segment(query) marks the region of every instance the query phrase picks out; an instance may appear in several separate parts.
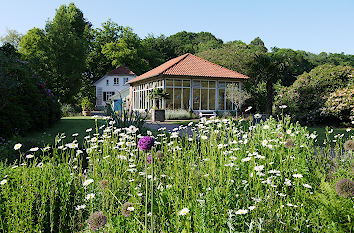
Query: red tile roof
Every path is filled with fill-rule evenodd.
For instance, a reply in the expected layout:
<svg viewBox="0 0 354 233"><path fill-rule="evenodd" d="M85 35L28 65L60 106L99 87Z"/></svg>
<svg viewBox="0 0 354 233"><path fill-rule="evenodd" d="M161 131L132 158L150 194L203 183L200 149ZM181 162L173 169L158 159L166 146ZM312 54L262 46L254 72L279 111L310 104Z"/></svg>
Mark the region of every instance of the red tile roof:
<svg viewBox="0 0 354 233"><path fill-rule="evenodd" d="M121 66L107 73L106 75L135 75L135 73L131 71L128 67L125 66Z"/></svg>
<svg viewBox="0 0 354 233"><path fill-rule="evenodd" d="M228 69L213 63L191 54L188 53L170 60L155 68L135 78L127 83L132 83L152 77L159 75L167 75L188 76L207 77L228 78L247 79L248 77L244 75Z"/></svg>

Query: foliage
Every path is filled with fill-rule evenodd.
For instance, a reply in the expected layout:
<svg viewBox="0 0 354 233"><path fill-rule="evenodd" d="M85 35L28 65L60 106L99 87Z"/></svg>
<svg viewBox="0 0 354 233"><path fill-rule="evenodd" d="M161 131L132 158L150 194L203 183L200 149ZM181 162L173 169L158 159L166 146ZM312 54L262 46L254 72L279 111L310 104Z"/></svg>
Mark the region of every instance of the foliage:
<svg viewBox="0 0 354 233"><path fill-rule="evenodd" d="M344 88L337 89L336 91L331 93L324 104L321 114L325 116L330 116L334 117L344 123L349 123L354 120L354 85L351 85Z"/></svg>
<svg viewBox="0 0 354 233"><path fill-rule="evenodd" d="M83 111L90 111L94 110L94 105L91 100L87 97L84 97L81 101L81 106Z"/></svg>
<svg viewBox="0 0 354 233"><path fill-rule="evenodd" d="M86 62L87 62L87 68L85 72L85 76L86 76L90 79L92 83L98 80L108 72L116 67L112 64L112 60L108 58L103 54L102 50L105 45L109 43L113 43L117 41L121 38L122 34L123 27L114 22L109 19L102 24L101 28L90 28L88 33L89 43L89 51Z"/></svg>
<svg viewBox="0 0 354 233"><path fill-rule="evenodd" d="M303 75L299 76L292 86L283 88L276 97L275 106L279 114L279 109L276 107L287 104L286 113L291 114L295 119L307 124L312 123L324 123L325 116L321 114L321 109L324 105L330 93L335 92L337 89L342 88L351 83L354 77L354 68L346 66L341 66L323 65L315 68L308 73L304 73Z"/></svg>
<svg viewBox="0 0 354 233"><path fill-rule="evenodd" d="M115 68L124 64L129 64L129 68L135 73L139 75L145 72L150 68L149 64L143 55L143 48L141 44L141 40L138 35L134 33L132 29L128 27L124 27L126 28L122 28L121 35L119 39L113 42L107 43L102 47L102 52L106 57L112 61L112 64Z"/></svg>
<svg viewBox="0 0 354 233"><path fill-rule="evenodd" d="M153 90L149 92L149 98L154 101L154 108L155 106L158 110L160 107L161 106L158 106L159 101L161 100L170 98L169 93L168 93L162 88L157 88L153 89Z"/></svg>
<svg viewBox="0 0 354 233"><path fill-rule="evenodd" d="M112 119L112 123L117 126L115 127L122 128L132 126L132 125L138 128L143 129L143 126L148 116L147 112L131 111L124 109L123 110L114 112L111 104L108 104L106 108L106 115L111 117Z"/></svg>
<svg viewBox="0 0 354 233"><path fill-rule="evenodd" d="M170 109L166 109L165 114L166 119L169 120L184 120L191 119L195 119L198 117L192 112L190 112L184 109L180 109L174 110Z"/></svg>
<svg viewBox="0 0 354 233"><path fill-rule="evenodd" d="M238 85L234 84L228 84L226 88L226 99L228 100L236 106L236 116L237 118L237 113L240 106L241 105L248 99L250 98L250 96L245 90L240 92L239 89Z"/></svg>
<svg viewBox="0 0 354 233"><path fill-rule="evenodd" d="M0 117L0 132L2 137L7 137L16 134L23 134L29 130L45 128L60 119L60 107L52 93L40 79L33 74L32 70L28 67L27 63L18 59L17 54L13 52L14 50L12 46L6 45L4 47L0 47L0 108L1 112Z"/></svg>
<svg viewBox="0 0 354 233"><path fill-rule="evenodd" d="M61 107L62 116L64 117L68 117L77 115L81 115L81 114L79 110L76 106L68 104L63 104Z"/></svg>
<svg viewBox="0 0 354 233"><path fill-rule="evenodd" d="M81 150L75 140L71 143L63 143L63 137L57 137L55 145L51 148L30 152L19 149L22 159L15 164L8 166L0 164L0 176L4 178L0 182L0 206L1 230L5 232L86 232L93 225L92 216L99 212L104 219L98 225L103 232L141 232L145 230L163 232L252 232L257 231L288 232L292 231L327 232L346 231L351 224L353 199L334 198L333 189L324 204L326 192L320 186L326 173L326 160L319 156L314 156L313 136L305 129L287 119L281 122L272 119L252 127L245 126L241 122L229 119L203 120L191 128L198 131L200 136L181 137L161 131L155 138L155 146L148 152L139 151L137 143L144 133L134 127L116 128L113 118L104 125L96 125L96 132L88 130L83 144L85 148ZM342 156L341 161L348 165L338 164L338 174L351 163L347 156ZM293 140L292 147L284 148L284 141ZM339 143L331 146L337 151L344 145ZM16 166L25 161L27 166ZM32 154L33 158L25 155Z"/></svg>
<svg viewBox="0 0 354 233"><path fill-rule="evenodd" d="M83 17L83 13L72 3L67 6L63 5L59 7L53 20L47 22L44 30L35 28L30 30L22 39L20 45L20 51L25 59L29 62L36 74L44 78L46 83L58 97L61 103L75 103L74 96L79 91L81 84L81 77L85 67L85 62L88 51L88 44L86 36L89 24Z"/></svg>
<svg viewBox="0 0 354 233"><path fill-rule="evenodd" d="M20 32L19 34L16 30L7 29L7 34L1 37L0 38L0 42L2 42L4 44L8 43L12 45L15 49L18 49L20 44L20 42L23 36Z"/></svg>

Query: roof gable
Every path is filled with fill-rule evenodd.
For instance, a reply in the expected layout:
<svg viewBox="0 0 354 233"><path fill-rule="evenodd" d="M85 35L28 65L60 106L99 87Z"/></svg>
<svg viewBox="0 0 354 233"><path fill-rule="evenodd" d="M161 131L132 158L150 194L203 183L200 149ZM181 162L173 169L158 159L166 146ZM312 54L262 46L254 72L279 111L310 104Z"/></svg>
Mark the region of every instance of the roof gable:
<svg viewBox="0 0 354 233"><path fill-rule="evenodd" d="M135 75L135 73L131 71L128 67L124 66L121 66L117 68L108 72L106 75L110 76L117 75Z"/></svg>
<svg viewBox="0 0 354 233"><path fill-rule="evenodd" d="M248 77L244 75L228 69L213 63L191 54L188 53L183 55L176 58L172 59L153 69L143 74L128 82L131 83L142 80L159 75L175 75L205 77L233 78L242 79L247 79Z"/></svg>

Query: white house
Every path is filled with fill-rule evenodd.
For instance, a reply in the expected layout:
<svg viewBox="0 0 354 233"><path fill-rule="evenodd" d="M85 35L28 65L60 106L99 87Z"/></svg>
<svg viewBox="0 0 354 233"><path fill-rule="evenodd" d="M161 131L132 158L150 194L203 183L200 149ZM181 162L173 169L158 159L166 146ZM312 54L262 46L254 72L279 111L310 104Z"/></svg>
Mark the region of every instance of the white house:
<svg viewBox="0 0 354 233"><path fill-rule="evenodd" d="M135 78L136 74L131 71L127 66L121 66L109 72L93 84L96 88L96 107L100 108L105 106L110 101L110 97L114 96L121 96L120 99L125 99L123 98L129 97L129 86L127 82Z"/></svg>

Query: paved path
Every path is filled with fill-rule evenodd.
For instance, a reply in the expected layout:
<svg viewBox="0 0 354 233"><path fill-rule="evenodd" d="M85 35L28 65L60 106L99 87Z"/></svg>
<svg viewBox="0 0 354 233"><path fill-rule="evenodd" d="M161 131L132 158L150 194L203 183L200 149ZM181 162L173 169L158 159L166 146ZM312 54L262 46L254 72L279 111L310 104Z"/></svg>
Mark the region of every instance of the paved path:
<svg viewBox="0 0 354 233"><path fill-rule="evenodd" d="M143 125L146 127L154 130L158 130L160 128L166 128L166 131L170 132L177 131L178 131L180 136L184 134L188 134L188 136L192 136L193 134L191 127L187 126L183 126L175 123L163 122L154 122L148 121ZM176 130L177 129L179 130Z"/></svg>

